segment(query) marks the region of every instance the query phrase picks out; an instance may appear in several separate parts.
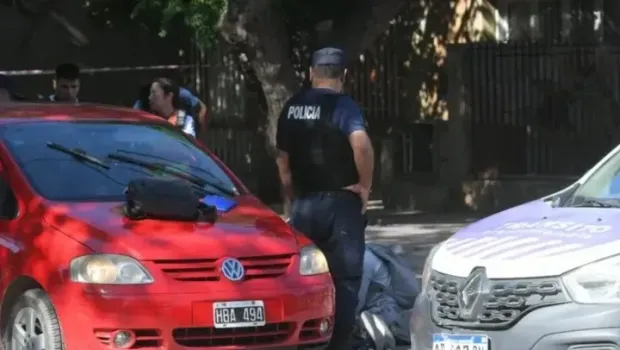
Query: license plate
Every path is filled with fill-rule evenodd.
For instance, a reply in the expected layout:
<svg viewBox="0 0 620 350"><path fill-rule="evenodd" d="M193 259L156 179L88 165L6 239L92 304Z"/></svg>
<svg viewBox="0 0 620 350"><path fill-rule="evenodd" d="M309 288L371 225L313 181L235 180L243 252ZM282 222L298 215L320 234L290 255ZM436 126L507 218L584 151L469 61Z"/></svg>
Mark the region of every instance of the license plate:
<svg viewBox="0 0 620 350"><path fill-rule="evenodd" d="M213 304L214 326L216 328L231 328L248 327L263 326L266 324L264 302L262 301L234 301L232 302L217 302Z"/></svg>
<svg viewBox="0 0 620 350"><path fill-rule="evenodd" d="M433 334L433 350L489 350L489 343L487 335L472 335L450 334Z"/></svg>

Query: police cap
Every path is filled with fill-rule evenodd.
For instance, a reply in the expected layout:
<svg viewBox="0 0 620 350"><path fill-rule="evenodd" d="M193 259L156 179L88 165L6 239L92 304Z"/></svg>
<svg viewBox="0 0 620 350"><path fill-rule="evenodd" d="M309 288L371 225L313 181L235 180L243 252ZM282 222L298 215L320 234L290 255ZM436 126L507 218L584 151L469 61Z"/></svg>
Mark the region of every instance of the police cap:
<svg viewBox="0 0 620 350"><path fill-rule="evenodd" d="M336 66L346 66L345 56L343 51L339 49L331 47L327 47L318 50L313 53L312 58L312 67L327 65Z"/></svg>

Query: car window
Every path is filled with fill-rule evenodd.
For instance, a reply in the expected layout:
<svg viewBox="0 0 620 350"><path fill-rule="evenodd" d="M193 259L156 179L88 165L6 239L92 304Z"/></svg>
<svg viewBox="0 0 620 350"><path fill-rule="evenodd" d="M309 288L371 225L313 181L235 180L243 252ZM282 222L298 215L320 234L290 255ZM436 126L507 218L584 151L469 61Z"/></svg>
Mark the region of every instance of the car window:
<svg viewBox="0 0 620 350"><path fill-rule="evenodd" d="M212 190L225 188L232 193L237 192L234 182L209 154L204 152L179 131L166 125L137 124L99 121L86 122L50 121L47 122L7 124L0 129L3 140L12 155L35 190L45 198L58 201L114 201L123 199L125 187L130 180L142 177L170 177L169 173L126 163L105 159L109 154L119 154L146 162L155 162L172 166L213 185ZM48 147L49 143L60 145L65 148L79 151L105 161L109 165L108 169L89 162L83 162L70 155Z"/></svg>
<svg viewBox="0 0 620 350"><path fill-rule="evenodd" d="M585 181L575 192L573 196L575 198L594 198L605 199L609 198L616 199L620 199L620 151L610 158L590 176Z"/></svg>

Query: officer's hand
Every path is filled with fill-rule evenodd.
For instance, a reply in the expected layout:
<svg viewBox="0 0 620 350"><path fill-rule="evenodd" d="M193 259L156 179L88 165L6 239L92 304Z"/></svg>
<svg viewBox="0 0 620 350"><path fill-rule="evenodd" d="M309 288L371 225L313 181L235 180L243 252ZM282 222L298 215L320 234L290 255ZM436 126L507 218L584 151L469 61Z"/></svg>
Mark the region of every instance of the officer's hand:
<svg viewBox="0 0 620 350"><path fill-rule="evenodd" d="M357 184L346 187L346 189L358 194L360 197L362 201L362 214L366 213L368 203L369 199L370 189L367 188L359 184Z"/></svg>

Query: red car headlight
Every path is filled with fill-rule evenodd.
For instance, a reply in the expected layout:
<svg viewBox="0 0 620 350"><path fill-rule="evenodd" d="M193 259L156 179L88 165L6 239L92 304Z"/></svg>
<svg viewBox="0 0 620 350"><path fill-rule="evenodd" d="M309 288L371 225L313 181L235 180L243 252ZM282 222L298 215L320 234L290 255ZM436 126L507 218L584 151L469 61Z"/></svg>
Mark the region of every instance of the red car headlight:
<svg viewBox="0 0 620 350"><path fill-rule="evenodd" d="M309 275L315 275L320 274L329 273L329 269L327 261L324 255L320 249L313 245L309 245L302 248L300 254L300 274L308 276Z"/></svg>
<svg viewBox="0 0 620 350"><path fill-rule="evenodd" d="M93 254L79 257L72 260L70 264L70 277L72 281L80 283L97 284L121 284L125 285L138 284L149 284L154 282L153 278L146 268L138 261L128 256L108 254Z"/></svg>

